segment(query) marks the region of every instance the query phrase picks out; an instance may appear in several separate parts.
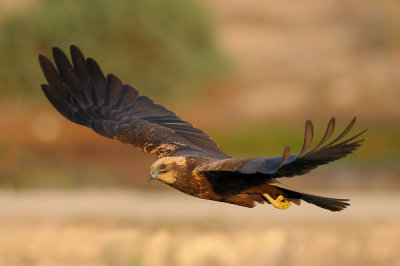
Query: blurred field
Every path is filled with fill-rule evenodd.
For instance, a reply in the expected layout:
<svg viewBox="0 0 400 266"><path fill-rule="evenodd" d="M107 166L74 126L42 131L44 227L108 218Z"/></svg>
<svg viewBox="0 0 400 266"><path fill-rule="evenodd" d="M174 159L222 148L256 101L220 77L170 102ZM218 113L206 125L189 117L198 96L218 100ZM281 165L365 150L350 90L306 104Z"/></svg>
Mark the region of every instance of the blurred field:
<svg viewBox="0 0 400 266"><path fill-rule="evenodd" d="M371 0L331 1L308 0L300 2L241 0L206 0L197 6L175 4L189 1L165 1L162 9L155 1L98 1L101 5L92 8L89 1L84 2L41 0L0 1L0 77L3 76L0 99L0 266L45 265L190 265L400 265L400 109L398 103L400 96L400 2L395 0L375 1ZM369 128L364 145L353 155L304 176L282 181L308 192L351 199L352 206L340 213L332 213L307 204L281 212L267 205L249 209L192 198L159 183L147 183L146 175L153 158L129 147L104 138L61 117L49 104L40 90L39 84L44 81L37 63L38 52L49 54L53 44L65 48L72 42L84 48L85 54L96 58L106 71L111 71L206 132L226 151L234 156L277 156L289 144L296 153L303 142L304 120L314 120L317 138L321 136L330 116L336 116L340 130L354 116L359 117L354 132ZM145 27L128 27L132 21L144 23ZM146 2L146 10L130 8Z"/></svg>
<svg viewBox="0 0 400 266"><path fill-rule="evenodd" d="M372 194L345 192L333 196L348 196L352 198L352 206L341 213L333 213L305 204L300 207L295 206L283 212L268 206L258 206L252 210L221 203L215 203L193 198L178 192L150 194L136 191L39 191L26 193L0 192L0 265L206 265L391 265L400 265L398 250L400 243L400 214L396 209L400 202L400 194Z"/></svg>

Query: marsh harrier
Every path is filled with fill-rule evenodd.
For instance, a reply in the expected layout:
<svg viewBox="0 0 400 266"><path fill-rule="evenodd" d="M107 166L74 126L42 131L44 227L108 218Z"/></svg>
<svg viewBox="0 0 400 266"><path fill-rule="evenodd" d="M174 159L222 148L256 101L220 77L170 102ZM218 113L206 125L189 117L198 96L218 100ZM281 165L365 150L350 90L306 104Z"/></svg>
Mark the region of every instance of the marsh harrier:
<svg viewBox="0 0 400 266"><path fill-rule="evenodd" d="M324 197L305 193L290 188L277 181L282 177L291 177L305 174L319 166L347 156L358 147L363 140L356 140L364 131L352 137L344 139L354 124L355 118L335 140L329 141L335 128L335 118L331 119L322 140L313 148L309 148L313 137L313 123L306 121L304 145L299 154L291 156L289 146L285 148L282 156L267 158L232 158L227 154L201 130L180 119L177 114L154 102L146 96L140 96L138 91L129 85L122 83L115 75L110 74L105 77L96 61L91 58L85 58L78 48L72 44L70 48L72 64L60 48L53 48L54 65L45 55L39 55L40 64L48 84L43 84L42 89L50 102L66 118L76 123L89 127L99 134L134 146L158 159L151 165L148 180L157 179L187 194L201 198L234 204L246 207L254 207L256 203L269 203L280 209L287 209L291 203L300 204L301 200L332 211L340 211L349 205L348 200Z"/></svg>

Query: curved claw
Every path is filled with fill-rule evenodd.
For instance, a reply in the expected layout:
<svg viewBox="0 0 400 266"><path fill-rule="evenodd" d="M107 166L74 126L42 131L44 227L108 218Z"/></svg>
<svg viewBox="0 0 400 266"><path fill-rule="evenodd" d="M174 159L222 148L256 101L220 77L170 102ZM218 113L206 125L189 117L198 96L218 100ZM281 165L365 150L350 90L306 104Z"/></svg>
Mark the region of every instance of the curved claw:
<svg viewBox="0 0 400 266"><path fill-rule="evenodd" d="M274 200L270 195L266 194L262 194L274 207L283 210L289 208L291 205L290 201L283 197L285 196L281 195L280 195Z"/></svg>

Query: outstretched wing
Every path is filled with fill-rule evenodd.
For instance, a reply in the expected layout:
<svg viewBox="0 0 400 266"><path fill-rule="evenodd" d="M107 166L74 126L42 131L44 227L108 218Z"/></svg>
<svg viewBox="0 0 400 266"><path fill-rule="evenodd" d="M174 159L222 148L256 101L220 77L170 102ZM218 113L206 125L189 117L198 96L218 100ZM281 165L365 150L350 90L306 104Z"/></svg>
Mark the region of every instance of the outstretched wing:
<svg viewBox="0 0 400 266"><path fill-rule="evenodd" d="M145 96L139 96L139 92L130 86L121 82L117 77L111 74L105 77L97 63L91 58L86 59L77 47L72 45L70 49L72 61L72 66L65 54L58 48L53 48L53 55L57 70L47 57L39 54L39 59L42 70L49 84L43 84L42 88L45 94L54 107L64 116L74 122L91 128L98 133L105 137L117 139L125 143L131 144L140 149L158 158L171 155L194 154L200 154L220 158L229 158L208 135L179 118L175 113L158 104L154 104L152 100Z"/></svg>
<svg viewBox="0 0 400 266"><path fill-rule="evenodd" d="M290 149L288 145L284 151L283 156L279 157L265 158L231 158L214 161L199 167L198 171L209 174L232 172L251 175L254 174L262 174L272 178L283 177L290 177L307 173L320 165L326 164L346 156L357 148L364 139L353 141L367 130L343 141L343 140L354 124L356 119L354 118L346 128L339 136L329 143L325 144L330 138L335 128L335 119L331 118L323 138L314 148L307 152L313 138L313 127L312 122L308 120L306 123L305 138L302 150L299 154L290 156Z"/></svg>

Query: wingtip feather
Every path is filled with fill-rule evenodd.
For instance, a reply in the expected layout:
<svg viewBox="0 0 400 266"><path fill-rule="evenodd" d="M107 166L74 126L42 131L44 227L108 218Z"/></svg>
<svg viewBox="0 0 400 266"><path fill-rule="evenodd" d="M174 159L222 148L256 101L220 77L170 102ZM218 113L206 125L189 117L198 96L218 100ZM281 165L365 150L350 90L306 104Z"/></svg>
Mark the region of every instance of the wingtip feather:
<svg viewBox="0 0 400 266"><path fill-rule="evenodd" d="M333 132L335 128L335 117L332 117L329 122L326 130L323 137L319 143L319 144L314 147L309 153L315 152L321 149L321 148L332 135Z"/></svg>
<svg viewBox="0 0 400 266"><path fill-rule="evenodd" d="M52 49L52 51L53 57L57 57L61 55L66 56L64 52L63 53L62 49L57 46L54 46Z"/></svg>
<svg viewBox="0 0 400 266"><path fill-rule="evenodd" d="M286 146L284 150L284 151L281 162L279 167L280 167L286 162L290 155L290 146Z"/></svg>
<svg viewBox="0 0 400 266"><path fill-rule="evenodd" d="M306 122L305 129L305 136L303 146L301 150L301 151L298 156L300 157L305 153L307 149L310 145L312 141L313 137L313 125L311 120L307 120Z"/></svg>
<svg viewBox="0 0 400 266"><path fill-rule="evenodd" d="M72 50L79 51L81 53L82 53L77 45L73 44L71 44L70 47L70 51L74 51Z"/></svg>
<svg viewBox="0 0 400 266"><path fill-rule="evenodd" d="M336 141L337 142L344 137L349 133L351 129L354 125L356 121L356 117L354 117L345 129L340 133L338 137L337 137L331 142L324 147L329 148L335 145ZM355 137L352 138L347 141L354 139ZM356 136L358 136L357 134Z"/></svg>
<svg viewBox="0 0 400 266"><path fill-rule="evenodd" d="M47 57L47 56L43 54L40 53L38 56L38 59L40 63L41 63L48 58Z"/></svg>

